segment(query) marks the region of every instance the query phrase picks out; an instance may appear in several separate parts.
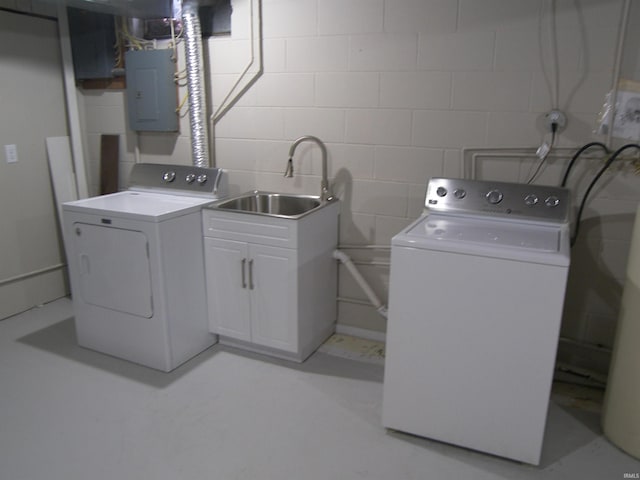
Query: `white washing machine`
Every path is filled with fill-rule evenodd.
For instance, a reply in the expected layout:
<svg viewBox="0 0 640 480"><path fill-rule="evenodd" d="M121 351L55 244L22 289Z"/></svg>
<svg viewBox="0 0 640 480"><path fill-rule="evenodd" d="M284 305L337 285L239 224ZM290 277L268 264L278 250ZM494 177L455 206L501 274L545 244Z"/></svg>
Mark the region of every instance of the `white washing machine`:
<svg viewBox="0 0 640 480"><path fill-rule="evenodd" d="M68 261L78 342L81 346L164 371L170 371L216 342L217 337L209 332L205 280L201 212L203 206L226 195L226 176L218 169L174 165L136 164L132 171L127 191L65 203L63 209L65 245Z"/></svg>
<svg viewBox="0 0 640 480"><path fill-rule="evenodd" d="M570 258L568 211L569 197L567 190L553 187L455 179L434 178L430 180L425 201L427 213L392 239L390 291L384 384L383 425L389 428L537 465L540 460Z"/></svg>

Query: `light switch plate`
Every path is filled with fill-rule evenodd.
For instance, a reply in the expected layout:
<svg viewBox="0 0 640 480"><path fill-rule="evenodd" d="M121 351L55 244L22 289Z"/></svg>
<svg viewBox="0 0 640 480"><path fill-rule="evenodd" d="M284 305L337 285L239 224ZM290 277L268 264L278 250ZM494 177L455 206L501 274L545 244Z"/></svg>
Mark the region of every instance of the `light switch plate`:
<svg viewBox="0 0 640 480"><path fill-rule="evenodd" d="M4 146L5 150L5 154L6 162L9 163L16 163L18 160L17 147L14 143L9 145Z"/></svg>

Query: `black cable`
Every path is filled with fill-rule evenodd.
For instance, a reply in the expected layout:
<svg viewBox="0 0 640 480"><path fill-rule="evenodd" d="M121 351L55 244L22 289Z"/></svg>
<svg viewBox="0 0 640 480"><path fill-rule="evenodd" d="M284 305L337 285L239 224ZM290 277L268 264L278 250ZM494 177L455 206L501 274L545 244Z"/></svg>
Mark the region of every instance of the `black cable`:
<svg viewBox="0 0 640 480"><path fill-rule="evenodd" d="M583 152L595 146L599 146L604 150L606 154L609 154L610 152L606 145L600 142L592 142L587 144L582 147L575 153L567 167L567 169L564 175L561 185L563 187L565 187L568 179L569 174L575 162L580 156Z"/></svg>
<svg viewBox="0 0 640 480"><path fill-rule="evenodd" d="M571 240L571 246L573 246L577 239L582 213L586 203L587 198L596 183L602 175L622 152L630 148L635 148L640 149L640 144L627 144L615 151L600 170L594 177L588 187L583 197L575 222L576 224L573 236Z"/></svg>

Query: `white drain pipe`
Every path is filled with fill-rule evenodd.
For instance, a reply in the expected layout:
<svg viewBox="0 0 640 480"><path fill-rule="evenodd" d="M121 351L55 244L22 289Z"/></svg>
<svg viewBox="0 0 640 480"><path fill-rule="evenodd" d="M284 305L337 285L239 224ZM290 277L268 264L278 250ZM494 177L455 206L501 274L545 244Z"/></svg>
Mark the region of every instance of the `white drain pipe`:
<svg viewBox="0 0 640 480"><path fill-rule="evenodd" d="M351 274L355 280L362 289L369 300L379 314L386 319L387 317L387 308L380 300L367 282L357 269L348 255L337 249L333 251L333 257L341 262Z"/></svg>

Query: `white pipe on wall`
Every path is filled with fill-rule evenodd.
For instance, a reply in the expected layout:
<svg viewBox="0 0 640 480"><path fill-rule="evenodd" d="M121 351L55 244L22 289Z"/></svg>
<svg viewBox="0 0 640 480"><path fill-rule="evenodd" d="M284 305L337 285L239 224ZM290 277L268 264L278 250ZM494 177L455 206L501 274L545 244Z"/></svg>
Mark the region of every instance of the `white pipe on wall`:
<svg viewBox="0 0 640 480"><path fill-rule="evenodd" d="M621 72L622 60L625 39L628 22L631 0L625 0L622 8L619 26L619 33L616 48L615 60L614 65L611 92L611 108L609 126L607 136L606 144L609 149L612 149L613 125L615 120L617 97Z"/></svg>
<svg viewBox="0 0 640 480"><path fill-rule="evenodd" d="M486 148L467 148L463 149L462 160L462 174L464 178L477 179L477 161L483 157L490 158L503 158L536 159L536 147L498 147L492 148L488 147ZM553 152L549 153L548 158L564 158L569 159L575 152L577 148L569 147L556 147ZM585 155L585 158L601 158L596 156L591 156ZM467 163L468 159L469 165Z"/></svg>
<svg viewBox="0 0 640 480"><path fill-rule="evenodd" d="M348 255L339 250L334 250L333 257L341 262L347 269L349 271L379 314L385 318L387 318L387 308L380 300L364 278L357 269Z"/></svg>
<svg viewBox="0 0 640 480"><path fill-rule="evenodd" d="M67 264L59 263L40 269L25 273L12 277L0 280L0 286L2 286L29 278L61 269L67 266Z"/></svg>

